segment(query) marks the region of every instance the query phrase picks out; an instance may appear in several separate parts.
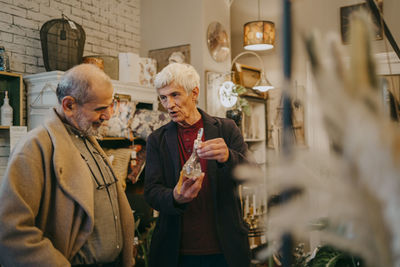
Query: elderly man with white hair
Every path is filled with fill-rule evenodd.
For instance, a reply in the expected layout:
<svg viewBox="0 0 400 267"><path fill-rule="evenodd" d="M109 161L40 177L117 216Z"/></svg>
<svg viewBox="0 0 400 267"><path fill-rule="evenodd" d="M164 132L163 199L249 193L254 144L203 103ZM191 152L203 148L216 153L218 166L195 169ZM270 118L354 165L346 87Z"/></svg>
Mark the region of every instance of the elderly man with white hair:
<svg viewBox="0 0 400 267"><path fill-rule="evenodd" d="M238 128L231 119L213 117L196 107L199 94L200 79L195 69L190 65L173 62L156 75L155 84L161 103L167 111L172 121L152 133L148 138L145 176L145 198L152 207L160 212L152 238L150 257L150 266L172 266L176 267L217 266L245 267L250 265L250 253L248 239L248 229L242 218L241 206L237 190L238 182L233 178L232 171L236 165L246 161L247 146ZM202 174L195 178L183 177L179 183L182 167L192 153L193 144L201 127L205 130L202 141L196 152L200 158Z"/></svg>

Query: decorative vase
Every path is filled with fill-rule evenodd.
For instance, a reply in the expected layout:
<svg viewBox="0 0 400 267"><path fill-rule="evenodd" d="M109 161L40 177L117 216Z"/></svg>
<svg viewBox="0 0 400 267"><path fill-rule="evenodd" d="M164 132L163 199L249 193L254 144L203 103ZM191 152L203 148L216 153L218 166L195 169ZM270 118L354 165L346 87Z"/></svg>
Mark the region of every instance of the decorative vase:
<svg viewBox="0 0 400 267"><path fill-rule="evenodd" d="M239 129L241 128L242 118L242 111L238 109L233 109L231 110L227 110L226 113L226 117L231 119L234 120L234 121L239 128Z"/></svg>

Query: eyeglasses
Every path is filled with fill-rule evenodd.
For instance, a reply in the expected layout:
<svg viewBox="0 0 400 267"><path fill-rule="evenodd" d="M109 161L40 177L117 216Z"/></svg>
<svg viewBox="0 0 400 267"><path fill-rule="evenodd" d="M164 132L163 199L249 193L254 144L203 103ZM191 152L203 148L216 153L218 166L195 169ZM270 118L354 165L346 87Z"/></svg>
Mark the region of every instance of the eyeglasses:
<svg viewBox="0 0 400 267"><path fill-rule="evenodd" d="M105 182L104 175L101 170L100 166L99 166L97 161L95 159L95 162L101 175L103 178L104 184L101 184L96 177L87 159L81 154L81 156L87 164L88 167L94 179L97 186L96 187L97 190L101 190L106 189L117 182L118 182L118 180L112 172L111 170L111 166L109 165L107 160L106 160L102 154L96 151L93 151L93 154L99 155L102 159L105 164L106 164L110 171L110 173L113 179L113 181L108 183ZM86 138L84 138L84 142L86 147L87 147L88 151L90 151L86 142L87 142Z"/></svg>

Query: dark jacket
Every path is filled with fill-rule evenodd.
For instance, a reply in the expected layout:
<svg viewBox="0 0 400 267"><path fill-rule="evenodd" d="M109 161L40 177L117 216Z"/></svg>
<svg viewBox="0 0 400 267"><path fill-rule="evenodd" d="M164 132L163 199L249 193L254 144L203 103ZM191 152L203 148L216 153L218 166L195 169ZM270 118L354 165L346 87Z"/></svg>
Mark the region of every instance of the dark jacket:
<svg viewBox="0 0 400 267"><path fill-rule="evenodd" d="M181 169L178 147L177 125L172 121L153 132L149 137L147 143L147 150L145 186L144 196L146 200L152 207L160 212L152 239L150 255L150 266L156 267L163 266L178 266L179 251L181 230L181 219L186 205L174 205L173 196L173 190L178 181ZM232 170L238 164L246 161L245 156L247 148L239 129L231 119L212 117L199 109L203 119L205 140L223 137L229 149L229 160L225 163L221 164L214 160L208 161L207 170L211 185L215 213L217 233L221 248L229 265L233 267L245 267L250 265L250 253L248 239L248 227L244 224L241 214L241 207L237 189L238 182L232 176Z"/></svg>

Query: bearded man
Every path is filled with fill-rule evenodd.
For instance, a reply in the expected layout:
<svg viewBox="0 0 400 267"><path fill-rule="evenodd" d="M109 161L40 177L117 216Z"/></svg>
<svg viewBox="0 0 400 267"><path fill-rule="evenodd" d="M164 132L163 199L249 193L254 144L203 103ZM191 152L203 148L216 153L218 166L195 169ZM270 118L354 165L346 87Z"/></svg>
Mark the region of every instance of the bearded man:
<svg viewBox="0 0 400 267"><path fill-rule="evenodd" d="M74 67L65 73L57 88L58 105L51 112L47 121L42 125L29 132L25 138L21 140L11 153L8 166L0 188L0 264L4 266L134 266L133 250L134 223L131 209L120 183L116 178L104 153L94 137L100 125L111 117L113 110L113 88L109 77L95 65L83 64Z"/></svg>

